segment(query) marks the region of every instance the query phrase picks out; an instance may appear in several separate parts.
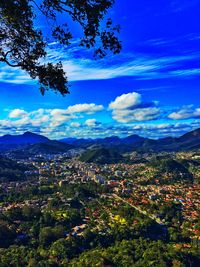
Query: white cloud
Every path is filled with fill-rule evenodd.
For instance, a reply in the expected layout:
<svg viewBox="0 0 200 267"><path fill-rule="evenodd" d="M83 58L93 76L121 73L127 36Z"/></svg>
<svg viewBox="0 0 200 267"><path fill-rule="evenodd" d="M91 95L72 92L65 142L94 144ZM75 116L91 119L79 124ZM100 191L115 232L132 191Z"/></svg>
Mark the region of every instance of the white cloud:
<svg viewBox="0 0 200 267"><path fill-rule="evenodd" d="M114 101L110 103L109 108L113 110L115 109L119 110L117 109L121 110L134 107L140 105L142 101L141 95L135 92L131 92L133 93L124 94L120 96L117 97Z"/></svg>
<svg viewBox="0 0 200 267"><path fill-rule="evenodd" d="M81 113L92 114L99 111L101 111L105 108L101 105L97 105L93 103L89 104L78 104L71 106L68 107L66 111L69 114L77 113Z"/></svg>
<svg viewBox="0 0 200 267"><path fill-rule="evenodd" d="M63 48L52 45L47 49L48 58L45 60L55 63L62 60L64 69L70 81L100 80L116 78L126 76L136 77L134 79L150 79L172 77L176 75L189 77L192 75L200 76L200 70L197 68L187 69L189 70L180 69L180 63L192 60L199 60L200 54L198 53L191 53L186 55L164 56L160 56L156 58L150 57L145 54L123 54L123 53L117 56L117 61L115 56L96 61L88 58L81 48L77 46L72 49L64 50ZM17 84L32 84L37 82L33 80L26 73L19 68L12 68L0 63L0 81L3 82ZM78 59L74 54L75 50L79 52L80 56ZM109 67L108 63L109 60Z"/></svg>
<svg viewBox="0 0 200 267"><path fill-rule="evenodd" d="M199 120L193 121L174 123L165 122L165 120L159 120L152 122L145 122L157 119L160 113L160 109L155 106L146 107L147 105L142 100L139 106L123 109L116 109L112 110L113 118L120 123L116 123L101 124L94 118L90 118L87 114L86 117L85 122L82 123L83 119L81 117L81 122L73 119L74 114L66 114L66 109L40 109L27 112L26 116L19 118L9 118L0 120L0 135L7 134L20 134L28 130L30 131L39 133L53 139L59 139L65 137L88 138L97 138L115 135L121 136L125 136L133 134L138 134L145 137L154 138L170 136L177 136L199 127ZM197 110L192 107L190 105L190 109ZM9 116L9 109L8 111L7 110ZM100 125L100 127L96 126Z"/></svg>
<svg viewBox="0 0 200 267"><path fill-rule="evenodd" d="M34 83L33 79L31 79L25 71L23 71L19 68L14 68L4 65L6 64L1 63L0 66L0 82L2 82L14 84L32 84Z"/></svg>
<svg viewBox="0 0 200 267"><path fill-rule="evenodd" d="M48 115L44 115L42 116L37 118L37 117L31 120L30 122L31 122L33 126L40 126L44 124L49 122L50 117Z"/></svg>
<svg viewBox="0 0 200 267"><path fill-rule="evenodd" d="M30 119L27 117L25 117L23 118L12 122L13 126L19 127L27 125L31 124L30 123Z"/></svg>
<svg viewBox="0 0 200 267"><path fill-rule="evenodd" d="M73 116L60 115L56 115L51 118L51 123L48 125L51 127L57 127L64 124L72 119L77 118Z"/></svg>
<svg viewBox="0 0 200 267"><path fill-rule="evenodd" d="M72 127L78 128L82 125L78 122L73 122L69 125Z"/></svg>
<svg viewBox="0 0 200 267"><path fill-rule="evenodd" d="M53 110L48 110L48 112L50 115L51 116L50 120L51 124L50 122L50 127L57 127L71 120L72 119L76 118L76 116L72 114L71 115L69 114L68 113L66 109L51 109Z"/></svg>
<svg viewBox="0 0 200 267"><path fill-rule="evenodd" d="M84 116L88 117L89 114L93 114L104 109L103 105L97 105L93 103L85 103L83 104L78 104L70 106L65 109L44 109L42 108L28 112L22 109L7 110L8 114L8 118L0 121L0 126L4 128L12 127L16 130L21 127L28 127L33 129L40 129L44 128L49 130L47 131L54 131L54 130L71 124L72 127L78 128L81 124L78 122L70 122L72 120L80 118L84 118Z"/></svg>
<svg viewBox="0 0 200 267"><path fill-rule="evenodd" d="M3 127L7 128L5 127L11 127L12 126L12 122L9 120L0 120L0 127L5 128Z"/></svg>
<svg viewBox="0 0 200 267"><path fill-rule="evenodd" d="M192 77L190 76L199 76L200 74L200 68L190 68L192 69L187 69L177 70L171 71L169 72L169 76L175 76L175 77L179 76L187 78L187 77L190 78Z"/></svg>
<svg viewBox="0 0 200 267"><path fill-rule="evenodd" d="M113 119L119 122L123 123L127 123L137 121L143 121L154 120L158 118L160 114L160 109L156 107L156 102L150 103L146 103L142 101L142 96L135 92L131 92L133 93L124 94L120 96L117 97L114 101L110 103L109 108L109 109L113 110L112 113Z"/></svg>
<svg viewBox="0 0 200 267"><path fill-rule="evenodd" d="M94 127L99 124L97 123L96 119L89 119L85 121L85 124L89 127Z"/></svg>
<svg viewBox="0 0 200 267"><path fill-rule="evenodd" d="M168 117L171 119L175 120L179 120L195 118L200 118L200 108L195 108L192 106L186 106L182 108L181 109L170 114L169 115Z"/></svg>
<svg viewBox="0 0 200 267"><path fill-rule="evenodd" d="M9 114L9 118L20 118L27 115L28 113L25 111L21 109L16 109L12 110Z"/></svg>
<svg viewBox="0 0 200 267"><path fill-rule="evenodd" d="M50 115L54 116L58 116L65 115L66 114L66 110L62 109L51 109L53 110L49 110Z"/></svg>
<svg viewBox="0 0 200 267"><path fill-rule="evenodd" d="M112 114L113 114L113 119L119 122L124 123L134 122L139 121L137 122L144 121L148 121L157 119L160 115L160 109L155 107L151 107L147 108L142 108L131 110L114 110Z"/></svg>

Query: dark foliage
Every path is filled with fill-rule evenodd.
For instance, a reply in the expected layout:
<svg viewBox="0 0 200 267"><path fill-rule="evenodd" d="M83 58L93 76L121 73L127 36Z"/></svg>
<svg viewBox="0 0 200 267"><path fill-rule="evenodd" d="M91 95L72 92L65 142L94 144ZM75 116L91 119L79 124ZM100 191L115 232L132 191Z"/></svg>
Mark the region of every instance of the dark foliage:
<svg viewBox="0 0 200 267"><path fill-rule="evenodd" d="M25 177L24 173L27 169L28 168L21 164L19 164L13 160L8 159L6 158L0 157L0 182L5 181L12 181L21 180L25 179Z"/></svg>
<svg viewBox="0 0 200 267"><path fill-rule="evenodd" d="M114 150L110 149L100 148L93 148L95 149L90 149L83 153L80 158L81 161L89 163L92 162L99 164L109 164L121 162L123 158L121 155Z"/></svg>
<svg viewBox="0 0 200 267"><path fill-rule="evenodd" d="M16 67L20 68L28 73L30 77L39 81L41 93L44 94L46 90L50 89L59 92L63 95L69 93L67 77L65 73L61 62L54 64L50 62L43 63L47 54L45 49L47 45L47 41L44 36L41 30L37 29L34 22L37 20L37 16L42 14L46 18L51 29L52 37L62 45L68 46L73 36L67 23L61 24L58 23L58 17L62 15L66 21L70 18L81 27L83 34L80 40L79 45L88 49L94 47L94 55L101 58L106 56L107 51L111 51L115 54L119 53L121 49L121 43L118 39L117 35L119 32L119 26L113 26L110 17L106 22L104 28L101 22L103 22L108 11L114 4L115 0L72 0L68 1L64 0L44 0L40 1L34 0L7 0L5 1L0 1L0 61L5 63L11 67Z"/></svg>

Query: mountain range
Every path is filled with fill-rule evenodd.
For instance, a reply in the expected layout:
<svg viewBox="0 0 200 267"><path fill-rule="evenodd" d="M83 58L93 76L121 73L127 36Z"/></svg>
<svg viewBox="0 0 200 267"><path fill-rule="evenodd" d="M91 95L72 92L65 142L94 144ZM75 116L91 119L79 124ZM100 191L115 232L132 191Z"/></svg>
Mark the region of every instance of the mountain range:
<svg viewBox="0 0 200 267"><path fill-rule="evenodd" d="M49 140L48 142L32 144L24 146L25 147L18 148L9 152L12 154L13 158L25 158L34 156L40 154L52 154L65 153L69 151L70 149L74 148L72 145L53 140Z"/></svg>
<svg viewBox="0 0 200 267"><path fill-rule="evenodd" d="M0 137L0 145L19 145L32 144L48 142L50 140L47 137L33 133L29 132L25 132L24 134L20 135L5 135Z"/></svg>
<svg viewBox="0 0 200 267"><path fill-rule="evenodd" d="M29 132L25 132L24 134L20 135L5 135L0 137L0 151L3 152L8 151L12 151L13 156L17 158L23 158L28 156L32 156L38 154L54 154L67 152L68 150L73 148L74 146L70 144L63 143L55 140L51 140L44 136Z"/></svg>
<svg viewBox="0 0 200 267"><path fill-rule="evenodd" d="M193 131L187 133L179 137L170 137L158 139L157 140L153 139L146 138L136 135L132 135L124 138L120 138L116 136L113 136L102 139L63 139L59 141L63 142L67 142L77 147L82 148L86 148L98 145L108 149L113 148L117 148L118 151L122 153L134 151L135 150L144 152L148 152L152 151L156 152L165 151L179 151L199 149L200 147L200 128Z"/></svg>
<svg viewBox="0 0 200 267"><path fill-rule="evenodd" d="M25 132L24 134L20 135L5 135L0 137L0 151L5 151L14 150L19 152L22 151L26 154L26 153L32 155L39 153L54 154L59 153L66 152L70 149L74 148L95 149L99 148L110 149L115 149L118 153L122 154L127 152L138 151L144 152L177 151L186 151L191 150L200 149L200 128L193 131L187 133L179 137L170 137L158 139L157 140L146 138L136 135L131 135L124 138L120 138L116 136L107 137L102 139L82 139L70 138L62 139L57 141L51 140L44 136L29 132Z"/></svg>

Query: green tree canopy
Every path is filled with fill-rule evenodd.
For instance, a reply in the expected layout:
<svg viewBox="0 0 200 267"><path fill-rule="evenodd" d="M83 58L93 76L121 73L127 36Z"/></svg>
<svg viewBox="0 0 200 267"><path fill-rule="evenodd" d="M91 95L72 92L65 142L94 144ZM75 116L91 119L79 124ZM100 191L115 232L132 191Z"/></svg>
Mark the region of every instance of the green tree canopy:
<svg viewBox="0 0 200 267"><path fill-rule="evenodd" d="M20 68L28 73L30 77L39 81L41 93L43 94L46 90L51 89L64 95L69 93L68 87L67 77L61 62L56 63L46 62L44 58L48 56L46 50L48 43L44 33L36 26L38 17L42 15L47 19L51 32L53 38L62 45L69 46L74 36L68 24L70 18L82 28L82 36L79 41L79 45L88 49L94 47L94 55L101 58L105 56L107 51L111 51L115 54L119 53L121 49L121 43L116 35L119 33L119 26L113 26L112 21L106 14L113 5L116 0L25 0L7 0L5 1L0 1L0 61L12 67ZM59 23L61 15L65 23ZM104 28L102 23L105 19Z"/></svg>

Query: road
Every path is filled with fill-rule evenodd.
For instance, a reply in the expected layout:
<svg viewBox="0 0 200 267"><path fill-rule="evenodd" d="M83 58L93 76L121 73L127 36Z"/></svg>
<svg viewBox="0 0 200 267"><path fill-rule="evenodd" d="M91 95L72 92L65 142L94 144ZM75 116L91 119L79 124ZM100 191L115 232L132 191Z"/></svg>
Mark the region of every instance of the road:
<svg viewBox="0 0 200 267"><path fill-rule="evenodd" d="M122 198L115 194L112 194L112 196L116 198L129 205L135 209L139 212L153 220L157 223L162 226L164 225L162 221L161 223L161 220L154 215L152 215L148 214L148 213L137 206L134 205L130 203Z"/></svg>

